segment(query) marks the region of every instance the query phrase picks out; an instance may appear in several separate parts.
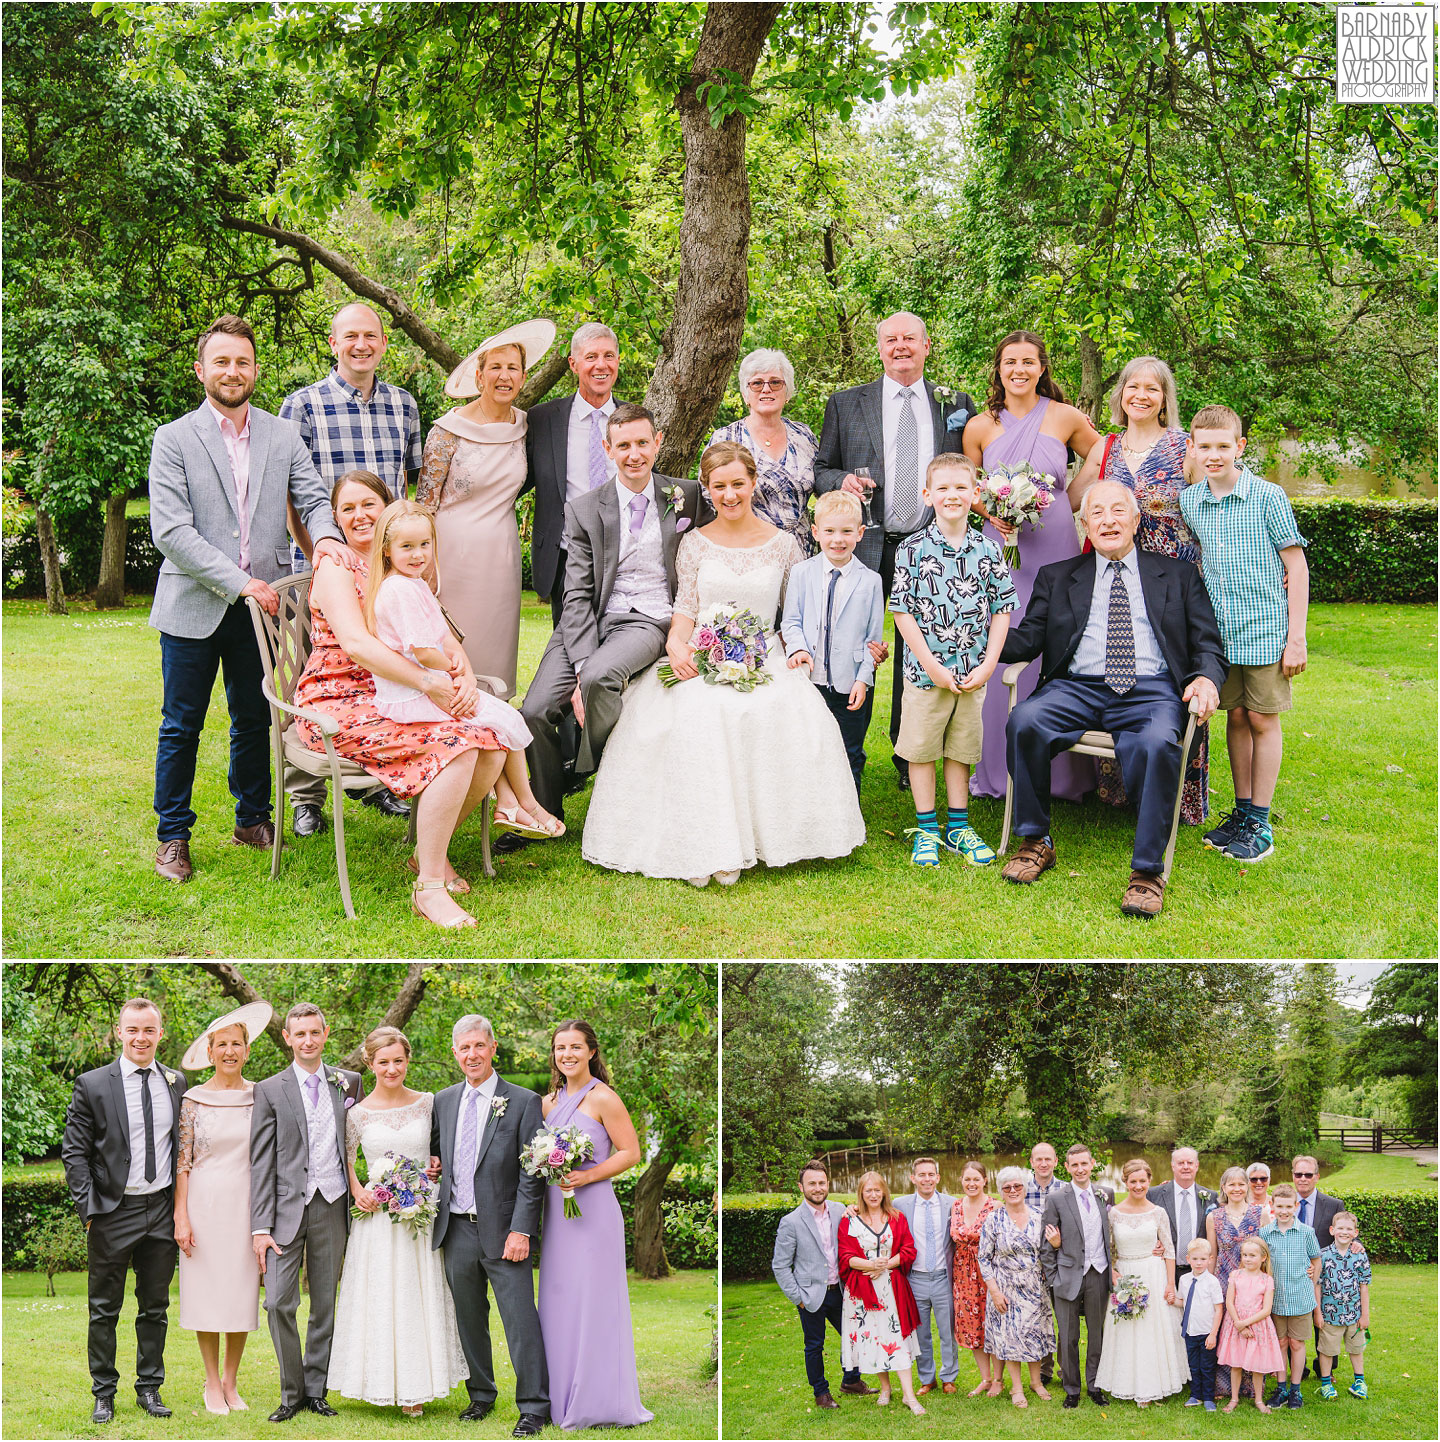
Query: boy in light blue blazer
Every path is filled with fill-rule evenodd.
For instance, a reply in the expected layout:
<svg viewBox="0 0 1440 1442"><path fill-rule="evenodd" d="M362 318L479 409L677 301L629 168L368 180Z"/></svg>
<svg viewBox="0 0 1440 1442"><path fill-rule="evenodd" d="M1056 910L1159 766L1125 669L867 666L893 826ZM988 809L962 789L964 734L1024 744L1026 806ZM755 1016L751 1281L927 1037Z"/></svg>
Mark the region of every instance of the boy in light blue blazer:
<svg viewBox="0 0 1440 1442"><path fill-rule="evenodd" d="M884 595L879 573L857 561L853 553L864 531L860 502L847 491L830 491L817 498L811 530L822 552L796 565L790 573L782 625L782 637L790 667L806 666L841 732L858 794L866 757L864 743L872 715L875 662L870 646L883 641Z"/></svg>

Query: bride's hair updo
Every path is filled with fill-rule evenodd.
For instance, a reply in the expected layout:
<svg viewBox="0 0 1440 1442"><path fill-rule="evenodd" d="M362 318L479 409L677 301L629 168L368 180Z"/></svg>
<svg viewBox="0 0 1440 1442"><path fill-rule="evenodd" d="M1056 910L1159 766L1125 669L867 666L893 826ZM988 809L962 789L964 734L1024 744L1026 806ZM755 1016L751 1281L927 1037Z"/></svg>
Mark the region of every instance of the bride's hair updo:
<svg viewBox="0 0 1440 1442"><path fill-rule="evenodd" d="M564 1031L575 1031L581 1033L592 1052L589 1062L589 1073L608 1086L610 1078L601 1056L597 1034L589 1022L582 1019L571 1019L558 1024L553 1030L550 1043L551 1093L558 1096L566 1085L566 1078L555 1063L555 1039Z"/></svg>
<svg viewBox="0 0 1440 1442"><path fill-rule="evenodd" d="M1127 1184L1131 1177L1142 1170L1148 1178L1153 1175L1150 1165L1144 1159L1135 1158L1126 1162L1121 1169L1122 1180Z"/></svg>
<svg viewBox="0 0 1440 1442"><path fill-rule="evenodd" d="M396 1044L402 1045L407 1062L411 1056L411 1045L408 1039L400 1029L386 1025L374 1029L365 1039L362 1045L362 1058L365 1065L373 1070L375 1058L381 1050Z"/></svg>
<svg viewBox="0 0 1440 1442"><path fill-rule="evenodd" d="M700 482L708 489L711 475L720 467L739 462L752 480L758 479L755 458L747 447L731 440L711 444L702 455L700 463Z"/></svg>

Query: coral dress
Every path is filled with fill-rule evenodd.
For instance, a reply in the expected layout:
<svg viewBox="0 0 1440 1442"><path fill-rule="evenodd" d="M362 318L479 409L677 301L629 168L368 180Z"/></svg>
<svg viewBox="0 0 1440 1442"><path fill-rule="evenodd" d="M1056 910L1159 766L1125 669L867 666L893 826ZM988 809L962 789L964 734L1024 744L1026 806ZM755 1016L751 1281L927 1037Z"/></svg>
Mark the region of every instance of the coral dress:
<svg viewBox="0 0 1440 1442"><path fill-rule="evenodd" d="M355 662L338 643L322 612L314 606L312 591L311 620L312 651L296 690L295 705L322 710L340 722L341 728L332 739L337 753L361 766L399 797L418 796L450 760L470 749L505 749L494 731L449 717L442 721L398 722L381 715L375 705L375 677ZM301 718L295 722L300 741L312 751L325 751L319 730ZM350 572L358 597L364 600L365 574ZM325 557L321 565L339 564Z"/></svg>
<svg viewBox="0 0 1440 1442"><path fill-rule="evenodd" d="M987 1196L978 1217L972 1225L965 1222L963 1200L957 1200L952 1212L951 1235L955 1243L953 1270L953 1305L955 1333L959 1345L973 1349L985 1349L985 1325L988 1296L979 1265L978 1254L982 1231L986 1221L997 1209L997 1203Z"/></svg>
<svg viewBox="0 0 1440 1442"><path fill-rule="evenodd" d="M1286 1365L1273 1320L1269 1315L1249 1328L1249 1339L1241 1336L1235 1322L1235 1313L1242 1317L1251 1316L1263 1305L1268 1296L1273 1302L1274 1278L1263 1272L1248 1272L1241 1268L1233 1273L1235 1312L1227 1307L1218 1340L1217 1361L1222 1367L1240 1367L1247 1373L1267 1374L1280 1372Z"/></svg>

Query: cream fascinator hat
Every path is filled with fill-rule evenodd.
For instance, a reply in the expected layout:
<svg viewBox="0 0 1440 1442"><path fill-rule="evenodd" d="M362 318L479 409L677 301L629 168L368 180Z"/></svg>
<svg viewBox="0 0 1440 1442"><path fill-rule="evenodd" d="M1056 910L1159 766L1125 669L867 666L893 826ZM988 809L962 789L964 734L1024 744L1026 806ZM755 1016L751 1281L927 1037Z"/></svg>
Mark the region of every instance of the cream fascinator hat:
<svg viewBox="0 0 1440 1442"><path fill-rule="evenodd" d="M180 1063L182 1070L191 1071L203 1069L211 1065L208 1052L208 1040L211 1035L221 1029L238 1024L243 1025L251 1044L269 1023L273 1015L273 1008L265 1001L242 1006L213 1020L189 1046Z"/></svg>
<svg viewBox="0 0 1440 1442"><path fill-rule="evenodd" d="M475 374L478 357L484 352L503 345L518 345L522 351L527 372L549 350L555 339L556 327L552 321L545 319L534 319L519 323L489 337L471 352L451 373L444 387L446 395L457 400L479 395Z"/></svg>

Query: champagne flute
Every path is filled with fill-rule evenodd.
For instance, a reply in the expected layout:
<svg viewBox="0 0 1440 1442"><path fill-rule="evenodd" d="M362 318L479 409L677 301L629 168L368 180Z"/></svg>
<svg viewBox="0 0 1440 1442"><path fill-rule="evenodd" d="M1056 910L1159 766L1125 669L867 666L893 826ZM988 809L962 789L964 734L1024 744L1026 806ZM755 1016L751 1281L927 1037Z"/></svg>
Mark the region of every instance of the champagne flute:
<svg viewBox="0 0 1440 1442"><path fill-rule="evenodd" d="M870 527L874 525L870 502L876 488L876 483L868 467L860 467L855 469L853 473L860 482L864 491L862 506L863 521L866 527Z"/></svg>

